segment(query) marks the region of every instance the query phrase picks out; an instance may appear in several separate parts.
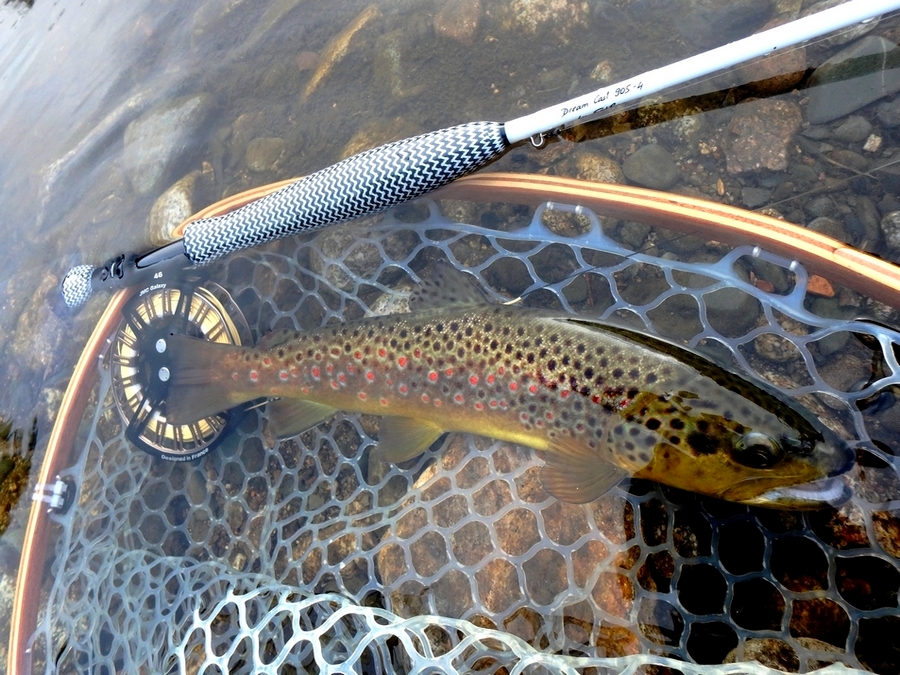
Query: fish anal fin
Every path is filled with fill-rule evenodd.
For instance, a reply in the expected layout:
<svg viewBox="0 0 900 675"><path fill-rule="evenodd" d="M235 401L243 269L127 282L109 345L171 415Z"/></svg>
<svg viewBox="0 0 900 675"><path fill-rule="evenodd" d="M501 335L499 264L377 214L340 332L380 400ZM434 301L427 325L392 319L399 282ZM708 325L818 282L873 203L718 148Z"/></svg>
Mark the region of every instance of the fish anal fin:
<svg viewBox="0 0 900 675"><path fill-rule="evenodd" d="M595 500L620 483L629 473L625 470L603 459L600 454L573 440L554 443L544 454L545 464L540 474L542 484L547 493L561 501L571 503L585 503Z"/></svg>
<svg viewBox="0 0 900 675"><path fill-rule="evenodd" d="M443 429L431 423L413 418L388 416L382 419L379 435L379 442L374 452L377 459L394 463L398 463L414 458L423 452L444 433Z"/></svg>
<svg viewBox="0 0 900 675"><path fill-rule="evenodd" d="M283 438L299 434L334 416L338 411L328 406L306 400L290 399L277 399L269 402L266 413L269 429L276 438Z"/></svg>
<svg viewBox="0 0 900 675"><path fill-rule="evenodd" d="M489 304L483 293L464 274L447 263L443 262L435 265L433 273L430 277L425 277L411 294L409 300L410 312L416 312L460 306L485 305Z"/></svg>

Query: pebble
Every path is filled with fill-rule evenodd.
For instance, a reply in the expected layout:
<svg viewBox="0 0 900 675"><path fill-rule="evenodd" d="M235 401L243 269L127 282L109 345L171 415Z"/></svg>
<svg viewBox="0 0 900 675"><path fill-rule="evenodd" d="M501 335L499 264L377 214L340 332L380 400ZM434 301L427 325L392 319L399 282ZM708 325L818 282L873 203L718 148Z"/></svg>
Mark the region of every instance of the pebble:
<svg viewBox="0 0 900 675"><path fill-rule="evenodd" d="M717 0L692 0L687 3L687 11L678 12L681 17L675 20L675 25L680 33L686 38L702 49L709 49L743 37L759 29L769 18L772 6L771 0L734 0L725 4Z"/></svg>
<svg viewBox="0 0 900 675"><path fill-rule="evenodd" d="M481 0L447 0L436 15L434 21L434 29L437 34L465 45L472 45L478 30L483 12Z"/></svg>
<svg viewBox="0 0 900 675"><path fill-rule="evenodd" d="M900 69L879 67L873 71L873 63L882 64L895 63L900 55L896 44L882 37L870 36L863 39L829 59L814 71L810 78L809 100L805 116L811 124L821 124L844 116L900 89Z"/></svg>
<svg viewBox="0 0 900 675"><path fill-rule="evenodd" d="M375 81L380 88L389 90L394 98L400 100L418 95L425 89L425 84L411 84L407 67L404 60L404 56L409 50L409 38L404 29L398 29L379 37L375 47L374 75Z"/></svg>
<svg viewBox="0 0 900 675"><path fill-rule="evenodd" d="M169 188L156 200L151 209L149 217L149 234L150 242L155 246L161 246L176 240L174 232L181 223L194 213L194 196L196 181L200 175L200 171L193 171L182 178Z"/></svg>
<svg viewBox="0 0 900 675"><path fill-rule="evenodd" d="M872 130L872 125L864 118L856 114L845 119L833 132L834 138L841 141L854 143L863 141L868 137Z"/></svg>
<svg viewBox="0 0 900 675"><path fill-rule="evenodd" d="M815 218L828 216L835 213L835 205L832 199L826 196L822 196L813 199L807 204L805 208L808 214L809 214Z"/></svg>
<svg viewBox="0 0 900 675"><path fill-rule="evenodd" d="M765 189L750 187L743 187L741 191L741 201L748 209L755 209L767 203L772 195L771 191Z"/></svg>
<svg viewBox="0 0 900 675"><path fill-rule="evenodd" d="M732 137L726 148L727 169L728 173L737 174L764 169L775 171L784 171L788 165L789 145L800 126L802 120L799 106L790 101L762 99L740 106L729 127Z"/></svg>
<svg viewBox="0 0 900 675"><path fill-rule="evenodd" d="M883 124L890 127L900 126L900 101L896 99L879 103L875 109L877 119Z"/></svg>
<svg viewBox="0 0 900 675"><path fill-rule="evenodd" d="M807 229L814 231L841 241L847 241L847 234L842 223L833 218L826 216L821 216L814 219L806 225Z"/></svg>
<svg viewBox="0 0 900 675"><path fill-rule="evenodd" d="M534 34L548 30L564 44L568 44L573 33L588 26L590 18L590 4L581 0L512 0L508 3L502 3L498 11L503 28L514 33L523 31L528 34Z"/></svg>
<svg viewBox="0 0 900 675"><path fill-rule="evenodd" d="M900 211L892 211L885 214L881 220L880 226L885 242L893 254L900 254Z"/></svg>
<svg viewBox="0 0 900 675"><path fill-rule="evenodd" d="M681 173L670 153L656 143L651 143L641 147L623 162L622 170L627 180L642 186L660 190L670 189L681 177Z"/></svg>
<svg viewBox="0 0 900 675"><path fill-rule="evenodd" d="M149 111L128 125L124 135L124 164L125 170L136 192L146 196L161 189L170 178L179 161L195 149L203 137L202 129L210 117L213 107L213 97L208 92L174 99Z"/></svg>
<svg viewBox="0 0 900 675"><path fill-rule="evenodd" d="M330 40L322 51L316 68L302 93L302 100L306 101L310 96L331 73L335 66L359 46L362 39L361 35L365 29L382 18L382 14L377 5L371 4L364 9L342 30Z"/></svg>
<svg viewBox="0 0 900 675"><path fill-rule="evenodd" d="M574 174L577 179L604 183L625 184L625 174L615 159L606 154L586 151L580 151L574 157Z"/></svg>
<svg viewBox="0 0 900 675"><path fill-rule="evenodd" d="M245 156L246 165L250 171L258 173L276 170L279 162L285 154L286 144L283 139L276 137L263 137L252 140L247 146Z"/></svg>

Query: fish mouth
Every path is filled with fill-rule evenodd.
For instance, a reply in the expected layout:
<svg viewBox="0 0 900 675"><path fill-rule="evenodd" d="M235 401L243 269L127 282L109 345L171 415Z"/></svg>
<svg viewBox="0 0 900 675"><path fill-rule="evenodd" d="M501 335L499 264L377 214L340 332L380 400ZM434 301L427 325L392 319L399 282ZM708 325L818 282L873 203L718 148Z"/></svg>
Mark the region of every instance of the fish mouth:
<svg viewBox="0 0 900 675"><path fill-rule="evenodd" d="M851 489L841 477L830 477L807 483L771 489L754 497L740 501L745 504L770 508L808 510L839 506L849 500L852 495Z"/></svg>

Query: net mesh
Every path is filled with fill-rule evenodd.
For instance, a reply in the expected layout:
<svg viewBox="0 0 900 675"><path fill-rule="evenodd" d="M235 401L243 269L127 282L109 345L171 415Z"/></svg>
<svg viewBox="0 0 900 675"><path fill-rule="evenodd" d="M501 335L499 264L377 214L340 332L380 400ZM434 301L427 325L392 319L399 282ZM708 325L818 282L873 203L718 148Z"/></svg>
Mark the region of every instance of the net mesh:
<svg viewBox="0 0 900 675"><path fill-rule="evenodd" d="M807 513L769 511L729 504L640 481L626 481L596 502L574 506L547 497L536 478L540 462L529 449L462 434L447 435L439 447L399 466L381 464L369 455L378 438L378 418L344 415L279 444L266 437L263 412L254 409L215 451L190 465L156 459L129 445L104 366L81 431L76 463L64 473L78 484L77 502L67 514L54 516L60 532L31 649L33 670L58 673L167 672L216 673L646 672L653 665L688 673L766 673L754 659L780 670L806 671L831 664L889 672L897 667L888 636L896 631L900 560L897 472L893 452L898 333L878 324L852 320L838 301L813 298L804 268L751 247L733 249L652 233L639 254L626 245L636 224L605 222L586 209L548 204L527 213L518 207L428 201L372 219L233 256L209 269L212 279L231 291L257 337L274 328L304 329L349 318L402 310L405 293L439 258L472 272L495 302L523 296L525 303L635 323L651 332L682 341L801 397L808 406L853 437L861 461L853 477L854 499L840 508ZM894 322L890 310L854 297L856 305Z"/></svg>

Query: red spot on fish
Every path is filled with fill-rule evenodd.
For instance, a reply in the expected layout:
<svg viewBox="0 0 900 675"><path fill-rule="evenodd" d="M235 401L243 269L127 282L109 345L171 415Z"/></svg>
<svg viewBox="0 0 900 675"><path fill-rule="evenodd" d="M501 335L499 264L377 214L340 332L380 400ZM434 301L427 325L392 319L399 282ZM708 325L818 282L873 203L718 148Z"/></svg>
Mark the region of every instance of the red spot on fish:
<svg viewBox="0 0 900 675"><path fill-rule="evenodd" d="M502 366L501 365L498 369L498 374L502 376L505 372L505 368Z"/></svg>
<svg viewBox="0 0 900 675"><path fill-rule="evenodd" d="M304 394L309 394L309 388L307 387L302 387L300 391Z"/></svg>
<svg viewBox="0 0 900 675"><path fill-rule="evenodd" d="M489 404L491 408L495 408L498 407L499 404L497 400L491 399L493 400L490 400Z"/></svg>
<svg viewBox="0 0 900 675"><path fill-rule="evenodd" d="M511 382L509 385L510 392L511 391L516 391L518 387L517 383L515 382Z"/></svg>
<svg viewBox="0 0 900 675"><path fill-rule="evenodd" d="M630 399L623 399L619 401L618 406L621 410L627 408L630 403Z"/></svg>
<svg viewBox="0 0 900 675"><path fill-rule="evenodd" d="M326 368L326 372L329 374L331 374L334 372L334 368L333 364L327 364Z"/></svg>
<svg viewBox="0 0 900 675"><path fill-rule="evenodd" d="M529 392L532 394L536 394L538 389L536 384L533 384L529 386Z"/></svg>
<svg viewBox="0 0 900 675"><path fill-rule="evenodd" d="M399 385L398 390L403 395L407 394L408 390L408 389L407 385L403 384Z"/></svg>
<svg viewBox="0 0 900 675"><path fill-rule="evenodd" d="M544 421L540 419L539 419L535 421L535 425L540 428L542 428L544 425Z"/></svg>
<svg viewBox="0 0 900 675"><path fill-rule="evenodd" d="M386 383L388 386L392 386L393 384L393 380L390 378L389 377L386 381Z"/></svg>
<svg viewBox="0 0 900 675"><path fill-rule="evenodd" d="M493 384L495 380L495 376L493 374L489 374L486 379L488 384Z"/></svg>
<svg viewBox="0 0 900 675"><path fill-rule="evenodd" d="M438 373L434 371L433 371L429 373L428 378L429 380L433 382L437 381L438 377Z"/></svg>
<svg viewBox="0 0 900 675"><path fill-rule="evenodd" d="M397 363L400 368L405 368L407 364L407 358L402 356L397 359Z"/></svg>
<svg viewBox="0 0 900 675"><path fill-rule="evenodd" d="M235 371L232 375L232 379L235 380L239 379L239 374L236 372Z"/></svg>
<svg viewBox="0 0 900 675"><path fill-rule="evenodd" d="M520 417L521 421L526 422L527 422L529 418L528 413L523 412L523 413L520 414Z"/></svg>
<svg viewBox="0 0 900 675"><path fill-rule="evenodd" d="M451 377L453 374L453 369L451 368L447 368L445 372L445 374L447 377Z"/></svg>
<svg viewBox="0 0 900 675"><path fill-rule="evenodd" d="M263 360L263 364L266 366L270 366L271 364L271 358L269 357L265 357Z"/></svg>
<svg viewBox="0 0 900 675"><path fill-rule="evenodd" d="M435 399L434 401L434 405L437 407L439 407L442 405L442 401L439 399Z"/></svg>
<svg viewBox="0 0 900 675"><path fill-rule="evenodd" d="M387 406L388 404L388 402L386 398L382 398L381 397L380 402L382 406Z"/></svg>
<svg viewBox="0 0 900 675"><path fill-rule="evenodd" d="M282 370L279 374L280 380L284 381L288 380L289 376L288 372L284 370Z"/></svg>
<svg viewBox="0 0 900 675"><path fill-rule="evenodd" d="M562 398L567 398L570 392L568 391L570 390L562 390L561 389L560 394Z"/></svg>
<svg viewBox="0 0 900 675"><path fill-rule="evenodd" d="M338 376L338 381L342 383L344 383L346 380L346 376L344 373L340 373Z"/></svg>
<svg viewBox="0 0 900 675"><path fill-rule="evenodd" d="M298 376L300 372L298 368L294 367L292 368L291 369L291 375L295 377L297 377Z"/></svg>
<svg viewBox="0 0 900 675"><path fill-rule="evenodd" d="M259 375L257 371L255 370L251 370L249 374L250 379L254 381L256 381L259 379Z"/></svg>
<svg viewBox="0 0 900 675"><path fill-rule="evenodd" d="M384 348L380 348L378 351L378 356L382 358L384 358L386 355L386 351Z"/></svg>
<svg viewBox="0 0 900 675"><path fill-rule="evenodd" d="M375 376L374 372L370 370L371 371L367 371L366 375L366 379L371 382L375 380Z"/></svg>
<svg viewBox="0 0 900 675"><path fill-rule="evenodd" d="M464 398L463 395L458 393L454 397L455 402L460 404L464 402Z"/></svg>
<svg viewBox="0 0 900 675"><path fill-rule="evenodd" d="M331 386L333 389L337 389L339 388L339 384L338 382L333 380L332 382L331 380Z"/></svg>
<svg viewBox="0 0 900 675"><path fill-rule="evenodd" d="M311 374L314 379L320 379L321 373L319 367L315 366L311 369Z"/></svg>
<svg viewBox="0 0 900 675"><path fill-rule="evenodd" d="M476 402L474 405L475 409L479 411L481 411L484 409L484 405L480 402Z"/></svg>
<svg viewBox="0 0 900 675"><path fill-rule="evenodd" d="M351 365L353 364L348 364L347 368L347 372L351 374L353 374L355 371L355 366Z"/></svg>
<svg viewBox="0 0 900 675"><path fill-rule="evenodd" d="M354 352L354 358L357 360L361 360L362 358L362 352L358 350Z"/></svg>
<svg viewBox="0 0 900 675"><path fill-rule="evenodd" d="M318 352L316 352L314 356L315 360L318 361L322 360L322 354Z"/></svg>
<svg viewBox="0 0 900 675"><path fill-rule="evenodd" d="M548 412L545 413L545 418L548 420L552 420L554 419L554 415L553 413L548 411Z"/></svg>
<svg viewBox="0 0 900 675"><path fill-rule="evenodd" d="M592 402L595 403L600 403L600 401L601 399L599 395L593 395L591 398ZM567 393L565 390L563 393Z"/></svg>
<svg viewBox="0 0 900 675"><path fill-rule="evenodd" d="M419 348L415 348L414 351L414 357L416 358L420 358L421 356L421 352Z"/></svg>
<svg viewBox="0 0 900 675"><path fill-rule="evenodd" d="M340 354L340 349L336 347L335 347L331 349L331 355L335 356L339 356Z"/></svg>
<svg viewBox="0 0 900 675"><path fill-rule="evenodd" d="M470 384L473 386L477 385L479 381L479 379L477 375L471 375L469 379Z"/></svg>
<svg viewBox="0 0 900 675"><path fill-rule="evenodd" d="M367 396L366 392L358 392L358 397L362 400L366 400Z"/></svg>
<svg viewBox="0 0 900 675"><path fill-rule="evenodd" d="M422 400L424 403L428 403L429 401L430 400L428 395L426 394L422 394Z"/></svg>

